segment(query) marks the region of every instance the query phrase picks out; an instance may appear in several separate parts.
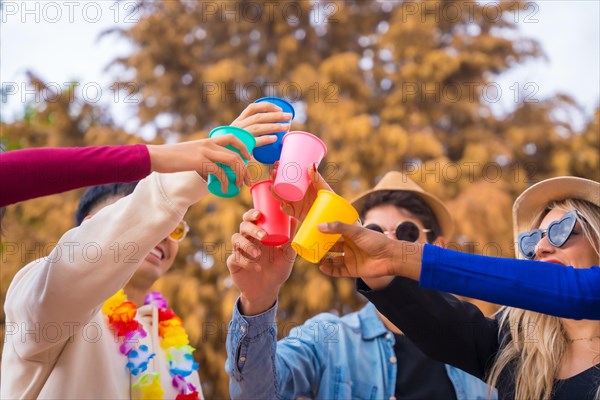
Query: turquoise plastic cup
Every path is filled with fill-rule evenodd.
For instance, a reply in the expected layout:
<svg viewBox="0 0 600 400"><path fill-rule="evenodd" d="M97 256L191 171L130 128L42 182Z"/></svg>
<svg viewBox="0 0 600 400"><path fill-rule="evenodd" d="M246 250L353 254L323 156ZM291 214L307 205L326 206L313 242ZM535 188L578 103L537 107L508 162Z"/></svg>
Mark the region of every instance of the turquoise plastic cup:
<svg viewBox="0 0 600 400"><path fill-rule="evenodd" d="M208 174L208 188L209 192L219 197L228 198L234 197L240 193L240 188L236 186L235 182L237 177L236 172L227 165L221 163L217 163L218 166L224 170L227 176L228 180L227 192L224 194L221 188L221 183L216 175L212 174ZM230 134L234 135L244 143L251 154L254 149L256 144L254 136L247 131L238 127L228 126L221 126L213 129L209 134L209 138L213 138ZM235 152L241 155L239 151L231 145L227 145L226 148ZM246 165L248 164L248 160L246 160L242 157Z"/></svg>
<svg viewBox="0 0 600 400"><path fill-rule="evenodd" d="M277 141L267 145L255 148L253 154L254 158L258 161L264 164L272 164L279 161L282 149L282 141L283 137L288 131L289 129L285 131L274 133L277 137ZM285 100L277 97L264 97L255 101L255 103L265 102L269 102L274 104L281 108L283 112L292 114L292 121L295 116L295 111L292 105ZM281 122L283 125L289 122Z"/></svg>

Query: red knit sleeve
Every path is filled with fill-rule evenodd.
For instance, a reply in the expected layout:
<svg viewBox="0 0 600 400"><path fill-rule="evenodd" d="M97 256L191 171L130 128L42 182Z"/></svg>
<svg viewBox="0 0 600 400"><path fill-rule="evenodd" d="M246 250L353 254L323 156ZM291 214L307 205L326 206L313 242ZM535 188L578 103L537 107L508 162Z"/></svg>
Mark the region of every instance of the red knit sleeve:
<svg viewBox="0 0 600 400"><path fill-rule="evenodd" d="M141 179L151 173L151 160L146 145L139 144L135 145L85 147L75 148L33 148L0 153L0 207L29 199L62 192L83 187L116 182L129 182Z"/></svg>

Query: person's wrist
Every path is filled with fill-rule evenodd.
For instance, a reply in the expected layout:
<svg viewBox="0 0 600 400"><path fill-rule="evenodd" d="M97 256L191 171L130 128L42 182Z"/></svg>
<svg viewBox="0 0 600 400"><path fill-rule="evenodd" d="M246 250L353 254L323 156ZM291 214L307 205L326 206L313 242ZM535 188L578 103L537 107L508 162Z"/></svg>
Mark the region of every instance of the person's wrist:
<svg viewBox="0 0 600 400"><path fill-rule="evenodd" d="M390 253L392 256L390 262L390 275L399 276L419 281L421 261L422 257L423 245L419 243L413 243L402 241L394 241L389 244L393 247Z"/></svg>
<svg viewBox="0 0 600 400"><path fill-rule="evenodd" d="M252 316L260 314L270 309L275 303L277 299L278 295L278 291L273 293L267 293L260 296L256 296L250 297L243 293L240 296L240 311L242 315L248 316Z"/></svg>
<svg viewBox="0 0 600 400"><path fill-rule="evenodd" d="M390 274L388 275L395 276L402 276L402 258L404 258L404 253L405 247L404 242L400 241L392 241L389 245L391 246L391 250L387 253L391 255L390 264Z"/></svg>
<svg viewBox="0 0 600 400"><path fill-rule="evenodd" d="M146 145L150 158L151 166L151 170L153 171L160 172L161 166L160 153L161 155L160 149L160 145Z"/></svg>

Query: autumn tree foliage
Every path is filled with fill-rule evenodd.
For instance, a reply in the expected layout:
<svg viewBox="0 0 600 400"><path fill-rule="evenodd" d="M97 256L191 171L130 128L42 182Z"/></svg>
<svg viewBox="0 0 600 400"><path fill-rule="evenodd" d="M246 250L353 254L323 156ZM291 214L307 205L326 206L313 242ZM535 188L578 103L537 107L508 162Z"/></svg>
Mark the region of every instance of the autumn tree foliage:
<svg viewBox="0 0 600 400"><path fill-rule="evenodd" d="M575 129L571 119L582 115L578 105L565 94L542 100L531 95L536 82L521 82L513 89L501 88L497 79L512 68L543 55L538 43L520 35L518 25L536 9L528 2L506 1L476 3L469 1L278 1L229 2L141 0L134 12L138 22L111 32L134 44L133 54L113 61L125 71L114 84L138 98L137 116L142 124L156 128L159 140L185 140L205 136L213 127L229 123L250 103L263 95L289 98L298 113L291 127L321 136L329 151L319 170L337 192L349 199L371 186L388 170L400 170L448 203L458 226L450 245L462 251L509 257L514 256L510 208L515 197L531 183L548 177L570 174L599 180L600 110L580 129ZM156 284L185 321L199 364L206 398L227 398L228 379L224 369L227 326L237 294L224 264L230 250L229 238L238 228L242 213L252 206L248 190L230 201L210 196L191 208L186 218L192 227L190 238L183 242L174 269ZM11 148L39 146L129 143L140 140L119 130L104 111L79 100L46 104L30 109L23 120L2 125L2 139ZM319 311L346 313L361 307L351 280L327 279L312 265L298 259L289 282L283 287L279 302L280 336ZM7 223L10 241L32 246L57 240L69 226L80 191L11 206ZM8 256L2 260L2 296L17 269L33 257L29 253L24 256ZM504 115L494 108L500 96L514 98L514 111ZM253 179L266 176L267 166L252 164ZM479 304L489 313L491 305Z"/></svg>

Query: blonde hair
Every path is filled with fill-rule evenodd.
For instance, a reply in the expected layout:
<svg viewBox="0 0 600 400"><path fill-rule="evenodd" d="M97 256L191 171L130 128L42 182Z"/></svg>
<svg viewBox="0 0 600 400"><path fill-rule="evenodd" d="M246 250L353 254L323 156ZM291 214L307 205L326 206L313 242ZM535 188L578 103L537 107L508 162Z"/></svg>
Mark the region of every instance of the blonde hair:
<svg viewBox="0 0 600 400"><path fill-rule="evenodd" d="M511 379L514 379L515 399L550 399L556 375L567 350L567 337L560 318L525 310L508 307L503 307L500 311L499 330L500 349L493 366L488 376L488 382L491 387L495 387L501 374L507 366L514 364L515 371ZM556 208L566 211L577 210L577 217L584 234L600 258L600 207L584 200L568 199L553 202L532 219L530 228L537 227L549 210ZM594 399L600 400L600 382ZM532 374L537 379L531 379Z"/></svg>

